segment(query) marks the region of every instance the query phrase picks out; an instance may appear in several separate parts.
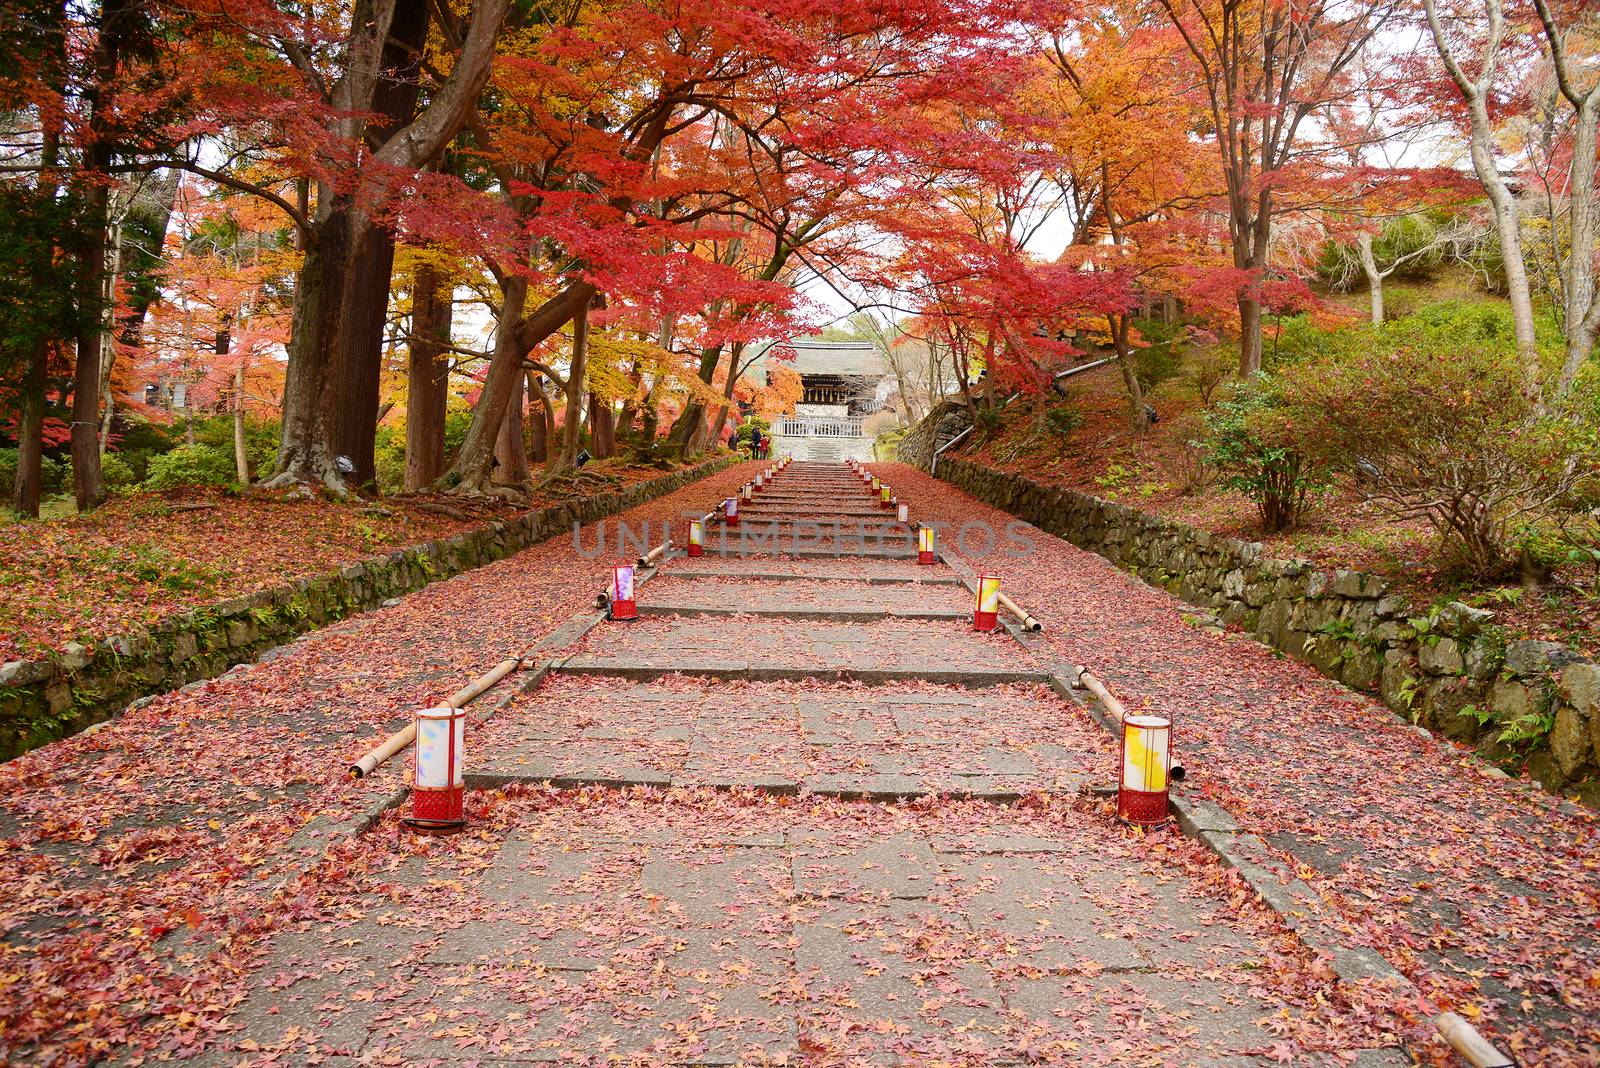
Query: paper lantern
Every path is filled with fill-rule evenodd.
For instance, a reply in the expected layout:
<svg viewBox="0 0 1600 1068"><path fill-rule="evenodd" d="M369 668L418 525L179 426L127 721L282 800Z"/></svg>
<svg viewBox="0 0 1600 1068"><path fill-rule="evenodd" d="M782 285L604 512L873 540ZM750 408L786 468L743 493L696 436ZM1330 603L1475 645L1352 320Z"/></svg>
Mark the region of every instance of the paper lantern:
<svg viewBox="0 0 1600 1068"><path fill-rule="evenodd" d="M739 522L738 510L739 502L737 497L730 497L724 503L724 520L727 526L737 526Z"/></svg>
<svg viewBox="0 0 1600 1068"><path fill-rule="evenodd" d="M888 509L892 507L894 502L892 496L892 491L890 486L885 484L880 487L880 493L881 505L884 509Z"/></svg>
<svg viewBox="0 0 1600 1068"><path fill-rule="evenodd" d="M741 489L740 495L743 500L748 501L752 499L753 495L753 488L750 483L746 483Z"/></svg>
<svg viewBox="0 0 1600 1068"><path fill-rule="evenodd" d="M637 619L638 615L635 597L635 581L634 566L630 564L620 564L614 567L608 618L615 620L630 620Z"/></svg>
<svg viewBox="0 0 1600 1068"><path fill-rule="evenodd" d="M1123 720L1121 773L1119 777L1118 817L1131 824L1153 825L1165 822L1169 814L1170 746L1171 724L1169 718L1153 715L1129 715Z"/></svg>
<svg viewBox="0 0 1600 1068"><path fill-rule="evenodd" d="M403 822L416 833L439 835L458 832L465 827L463 769L465 712L449 705L422 709L416 714L416 731L413 763L412 814Z"/></svg>
<svg viewBox="0 0 1600 1068"><path fill-rule="evenodd" d="M897 507L897 521L905 525L909 520L909 506L904 503L899 503Z"/></svg>
<svg viewBox="0 0 1600 1068"><path fill-rule="evenodd" d="M704 540L704 524L702 519L694 519L689 522L687 554L691 557L702 557L704 552L703 544Z"/></svg>
<svg viewBox="0 0 1600 1068"><path fill-rule="evenodd" d="M878 492L881 485L880 480L877 475L873 475L870 480L870 486L874 493Z"/></svg>
<svg viewBox="0 0 1600 1068"><path fill-rule="evenodd" d="M994 631L998 622L1000 582L999 576L979 575L977 583L974 624L979 631Z"/></svg>
<svg viewBox="0 0 1600 1068"><path fill-rule="evenodd" d="M920 526L919 531L918 556L918 565L931 565L936 562L935 531L932 526Z"/></svg>

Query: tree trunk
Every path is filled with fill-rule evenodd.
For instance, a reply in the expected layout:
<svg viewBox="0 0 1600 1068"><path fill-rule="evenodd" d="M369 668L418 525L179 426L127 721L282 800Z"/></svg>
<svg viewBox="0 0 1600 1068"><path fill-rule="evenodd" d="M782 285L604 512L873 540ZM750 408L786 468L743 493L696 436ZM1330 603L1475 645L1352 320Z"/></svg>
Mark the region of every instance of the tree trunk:
<svg viewBox="0 0 1600 1068"><path fill-rule="evenodd" d="M542 465L547 461L552 415L549 399L544 391L544 380L537 372L529 371L526 376L526 385L528 398L529 438L528 456L531 461Z"/></svg>
<svg viewBox="0 0 1600 1068"><path fill-rule="evenodd" d="M335 338L333 383L336 394L334 452L347 458L355 470L349 477L351 484L365 490L375 486L375 420L382 367L382 349L394 255L394 238L387 230L377 226L367 226L353 255L344 280L344 312Z"/></svg>
<svg viewBox="0 0 1600 1068"><path fill-rule="evenodd" d="M312 236L297 276L282 411L282 429L275 473L266 485L275 487L304 482L320 483L340 492L346 488L346 476L336 469L334 459L334 431L336 416L335 349L344 311L345 284L355 245L367 228L366 220L343 195L335 200Z"/></svg>
<svg viewBox="0 0 1600 1068"><path fill-rule="evenodd" d="M405 468L402 488L407 492L421 491L435 481L444 471L444 441L448 378L448 363L441 345L450 341L453 313L450 286L436 270L423 264L417 268L412 298L411 339L408 344L408 370Z"/></svg>
<svg viewBox="0 0 1600 1068"><path fill-rule="evenodd" d="M114 225L108 224L108 266L102 281L101 304L106 316L106 327L101 334L101 347L99 393L104 405L98 432L98 448L102 458L107 451L115 410L114 398L111 381L116 351L116 339L111 317L116 305L117 281L122 271L124 228L121 219Z"/></svg>
<svg viewBox="0 0 1600 1068"><path fill-rule="evenodd" d="M100 420L99 402L107 311L100 300L106 268L107 189L97 184L84 191L81 243L77 260L80 279L78 305L82 325L78 331L73 390L71 444L75 497L79 513L91 511L104 501L105 494L101 470L98 429Z"/></svg>
<svg viewBox="0 0 1600 1068"><path fill-rule="evenodd" d="M1241 329L1239 369L1241 377L1246 377L1260 371L1262 364L1261 302L1254 290L1246 290L1238 299Z"/></svg>
<svg viewBox="0 0 1600 1068"><path fill-rule="evenodd" d="M524 384L522 375L513 375L511 383L511 394L507 402L499 433L496 438L494 481L507 485L520 485L529 481L531 476L523 433Z"/></svg>
<svg viewBox="0 0 1600 1068"><path fill-rule="evenodd" d="M465 439L454 464L441 480L443 484L468 493L482 492L491 480L492 461L513 390L521 381L524 350L520 342L522 313L526 300L528 284L524 275L507 275L502 285L501 315L496 328L494 354Z"/></svg>
<svg viewBox="0 0 1600 1068"><path fill-rule="evenodd" d="M1600 309L1595 300L1594 260L1596 240L1595 182L1597 128L1600 90L1591 90L1576 111L1572 152L1569 221L1570 240L1564 282L1566 354L1554 395L1556 399L1566 398L1593 350L1597 330L1600 326Z"/></svg>
<svg viewBox="0 0 1600 1068"><path fill-rule="evenodd" d="M236 369L234 376L233 422L236 475L241 484L248 485L251 480L246 432L245 409L245 374L242 362Z"/></svg>
<svg viewBox="0 0 1600 1068"><path fill-rule="evenodd" d="M42 430L46 406L45 392L50 346L48 339L41 338L35 345L28 362L19 397L19 417L17 434L18 460L13 489L13 501L16 511L26 516L38 518L42 492Z"/></svg>
<svg viewBox="0 0 1600 1068"><path fill-rule="evenodd" d="M1380 272L1372 249L1372 235L1366 231L1358 236L1358 247L1363 271L1369 286L1371 315L1371 322L1374 327L1382 326L1384 319L1383 276Z"/></svg>
<svg viewBox="0 0 1600 1068"><path fill-rule="evenodd" d="M1130 319L1128 315L1113 315L1107 317L1118 359L1117 363L1122 376L1127 395L1129 424L1135 434L1142 435L1150 428L1142 385L1131 362Z"/></svg>
<svg viewBox="0 0 1600 1068"><path fill-rule="evenodd" d="M459 485L470 491L482 487L488 479L493 446L510 393L510 376L522 376L525 355L572 319L579 308L585 307L596 291L588 282L574 282L540 306L538 310L526 316L520 315L526 302L527 282L519 276L510 276L503 288L502 317L496 333L496 346L485 385L478 402L474 407L466 441L454 464L439 481L446 486Z"/></svg>
<svg viewBox="0 0 1600 1068"><path fill-rule="evenodd" d="M575 468L580 438L580 421L586 373L589 328L588 323L588 301L575 312L571 365L568 374L566 396L566 409L563 419L563 437L561 451L551 474L566 471Z"/></svg>
<svg viewBox="0 0 1600 1068"><path fill-rule="evenodd" d="M596 459L607 459L615 456L615 413L608 402L592 392L588 396L589 423L591 431L591 452Z"/></svg>
<svg viewBox="0 0 1600 1068"><path fill-rule="evenodd" d="M335 382L338 399L336 407L335 452L348 458L354 468L352 483L361 488L375 488L375 419L383 361L383 342L395 247L394 236L386 227L372 226L365 231L350 264L344 300L346 311L337 340ZM382 73L374 89L366 140L375 148L392 132L405 127L414 119L419 90L420 63L429 25L427 0L394 0L393 14L380 57Z"/></svg>

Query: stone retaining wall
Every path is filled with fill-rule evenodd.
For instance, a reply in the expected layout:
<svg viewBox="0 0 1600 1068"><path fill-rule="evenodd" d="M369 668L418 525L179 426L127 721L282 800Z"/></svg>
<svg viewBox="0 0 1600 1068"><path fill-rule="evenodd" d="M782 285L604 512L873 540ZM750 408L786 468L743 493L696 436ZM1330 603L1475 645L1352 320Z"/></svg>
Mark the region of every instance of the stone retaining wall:
<svg viewBox="0 0 1600 1068"><path fill-rule="evenodd" d="M1234 625L1354 689L1374 694L1400 714L1451 739L1478 745L1486 757L1509 765L1522 761L1545 786L1600 803L1600 667L1563 645L1535 640L1512 640L1491 613L1456 602L1419 611L1389 592L1388 582L1374 575L1348 570L1324 571L1308 560L1267 558L1261 545L1223 537L1075 491L1050 486L947 456L940 460L938 476L971 495L1085 549L1215 615L1217 622Z"/></svg>
<svg viewBox="0 0 1600 1068"><path fill-rule="evenodd" d="M12 662L0 666L0 760L10 758L112 716L134 700L217 675L299 635L441 580L505 557L571 529L573 523L589 523L622 512L708 476L735 462L726 457L614 491L540 509L509 521L497 521L466 532L362 560L333 573L308 578L171 616L146 630L115 636L90 647L73 644L56 658Z"/></svg>
<svg viewBox="0 0 1600 1068"><path fill-rule="evenodd" d="M930 468L934 452L939 442L948 440L972 424L971 415L965 404L959 401L944 401L934 407L930 414L909 430L896 446L896 458L901 462L914 465L925 471Z"/></svg>

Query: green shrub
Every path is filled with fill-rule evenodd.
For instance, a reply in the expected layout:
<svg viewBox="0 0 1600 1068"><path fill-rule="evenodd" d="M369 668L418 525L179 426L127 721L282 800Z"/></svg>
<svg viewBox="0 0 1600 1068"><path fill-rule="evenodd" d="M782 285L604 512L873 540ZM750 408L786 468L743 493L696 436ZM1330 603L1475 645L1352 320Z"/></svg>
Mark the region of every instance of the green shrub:
<svg viewBox="0 0 1600 1068"><path fill-rule="evenodd" d="M102 478L107 491L122 491L130 489L139 482L131 465L117 453L108 453L102 456L101 465Z"/></svg>
<svg viewBox="0 0 1600 1068"><path fill-rule="evenodd" d="M764 418L757 416L751 416L744 420L738 427L737 448L742 451L747 451L752 434L755 429L759 428L764 439L770 437L770 423Z"/></svg>
<svg viewBox="0 0 1600 1068"><path fill-rule="evenodd" d="M1186 338L1186 326L1180 323L1167 323L1157 320L1139 320L1136 325L1144 345L1133 350L1132 361L1134 372L1146 391L1151 391L1178 376L1182 370L1187 349Z"/></svg>
<svg viewBox="0 0 1600 1068"><path fill-rule="evenodd" d="M406 439L406 426L402 422L399 426L379 425L376 430L374 455L375 469L380 491L386 494L399 493L403 486L405 467Z"/></svg>
<svg viewBox="0 0 1600 1068"><path fill-rule="evenodd" d="M1191 350L1185 362L1185 376L1205 407L1210 408L1219 389L1234 372L1238 361L1237 353L1231 346L1208 345Z"/></svg>
<svg viewBox="0 0 1600 1068"><path fill-rule="evenodd" d="M233 448L211 444L197 444L193 446L183 446L150 459L146 478L139 488L148 491L166 490L184 486L210 486L233 487L238 485Z"/></svg>
<svg viewBox="0 0 1600 1068"><path fill-rule="evenodd" d="M41 471L42 493L46 496L60 492L71 485L71 460L64 458L58 459L47 453L41 459ZM15 481L19 455L17 448L0 448L0 500L8 500L11 496Z"/></svg>
<svg viewBox="0 0 1600 1068"><path fill-rule="evenodd" d="M1046 410L1044 417L1045 424L1051 432L1062 438L1066 437L1083 424L1083 415L1077 407L1069 405L1057 405Z"/></svg>
<svg viewBox="0 0 1600 1068"><path fill-rule="evenodd" d="M1275 534L1297 525L1311 496L1327 487L1327 471L1298 446L1284 421L1283 400L1276 382L1264 375L1239 384L1204 416L1205 438L1196 443L1210 465L1218 471L1225 486L1243 493L1257 505L1264 531Z"/></svg>
<svg viewBox="0 0 1600 1068"><path fill-rule="evenodd" d="M1568 403L1543 407L1523 389L1519 362L1509 334L1491 343L1480 332L1498 319L1478 312L1464 316L1431 309L1402 328L1383 330L1379 344L1354 355L1307 364L1284 373L1285 424L1318 461L1345 473L1365 496L1399 518L1424 518L1436 529L1452 561L1479 579L1501 577L1529 559L1519 541L1576 504L1600 477L1600 428L1592 416L1591 377ZM1463 342L1463 329L1480 338Z"/></svg>

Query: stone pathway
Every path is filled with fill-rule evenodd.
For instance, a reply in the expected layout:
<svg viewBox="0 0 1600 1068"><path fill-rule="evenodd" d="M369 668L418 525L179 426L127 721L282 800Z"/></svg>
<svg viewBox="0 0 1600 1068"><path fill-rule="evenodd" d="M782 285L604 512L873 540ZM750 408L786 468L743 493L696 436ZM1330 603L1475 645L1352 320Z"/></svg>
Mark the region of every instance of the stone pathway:
<svg viewBox="0 0 1600 1068"><path fill-rule="evenodd" d="M550 656L547 673L469 733L472 828L454 839L413 839L390 813L365 837L335 849L302 892L298 921L263 941L208 1063L918 1064L1404 1064L1389 1024L1347 1003L1331 973L1204 848L1169 829L1144 834L1121 826L1083 786L1115 782L1114 746L1081 709L1047 685L1055 668L1008 634L979 635L965 618L970 595L955 570L917 565L904 546L831 531L823 544L729 544L727 552L671 561L640 587L641 621L603 624ZM765 532L813 515L875 519L868 496L843 466L793 465L748 512Z"/></svg>

